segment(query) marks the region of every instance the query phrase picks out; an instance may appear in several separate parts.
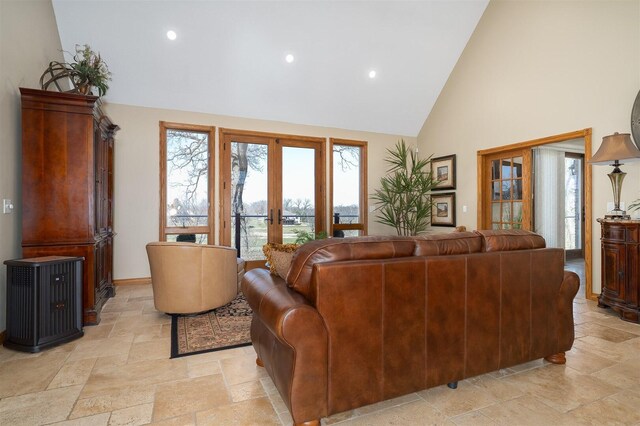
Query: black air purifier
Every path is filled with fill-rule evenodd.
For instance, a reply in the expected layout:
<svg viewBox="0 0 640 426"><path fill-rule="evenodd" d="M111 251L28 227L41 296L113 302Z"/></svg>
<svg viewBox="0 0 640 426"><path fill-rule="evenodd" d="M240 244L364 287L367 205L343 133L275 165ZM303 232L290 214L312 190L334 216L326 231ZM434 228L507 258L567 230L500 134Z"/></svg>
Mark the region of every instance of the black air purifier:
<svg viewBox="0 0 640 426"><path fill-rule="evenodd" d="M7 266L7 334L3 345L9 348L29 352L38 352L45 348L72 340L83 336L82 319L82 257L49 256L29 259L8 260L3 263Z"/></svg>

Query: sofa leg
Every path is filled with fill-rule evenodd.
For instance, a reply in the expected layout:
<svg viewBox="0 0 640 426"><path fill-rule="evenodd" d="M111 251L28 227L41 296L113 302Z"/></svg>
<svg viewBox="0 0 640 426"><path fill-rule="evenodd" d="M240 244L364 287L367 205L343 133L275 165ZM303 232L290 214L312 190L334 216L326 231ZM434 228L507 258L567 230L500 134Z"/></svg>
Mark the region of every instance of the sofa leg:
<svg viewBox="0 0 640 426"><path fill-rule="evenodd" d="M264 364L262 360L258 357L256 359L256 364L261 367L264 367Z"/></svg>
<svg viewBox="0 0 640 426"><path fill-rule="evenodd" d="M565 364L566 362L565 352L561 352L556 354L555 354L545 357L544 359L549 362L555 364Z"/></svg>
<svg viewBox="0 0 640 426"><path fill-rule="evenodd" d="M321 424L319 419L315 419L317 420L313 420L305 422L299 423L295 423L295 426L320 426L320 424Z"/></svg>
<svg viewBox="0 0 640 426"><path fill-rule="evenodd" d="M458 383L456 380L455 382L451 382L446 385L451 389L457 389Z"/></svg>

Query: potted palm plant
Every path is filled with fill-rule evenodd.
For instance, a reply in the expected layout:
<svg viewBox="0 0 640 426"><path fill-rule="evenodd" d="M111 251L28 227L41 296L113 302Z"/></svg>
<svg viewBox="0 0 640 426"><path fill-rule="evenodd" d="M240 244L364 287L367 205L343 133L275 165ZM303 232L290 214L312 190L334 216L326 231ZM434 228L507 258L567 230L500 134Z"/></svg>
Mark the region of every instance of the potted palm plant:
<svg viewBox="0 0 640 426"><path fill-rule="evenodd" d="M400 140L395 146L395 150L387 149L388 157L384 160L389 166L387 173L380 181L380 188L376 189L371 198L377 205L378 217L376 221L394 228L398 235L408 236L415 235L426 230L431 220L432 203L430 193L437 183L432 176L430 168L431 157L424 159L418 158L418 153L408 148L404 140Z"/></svg>

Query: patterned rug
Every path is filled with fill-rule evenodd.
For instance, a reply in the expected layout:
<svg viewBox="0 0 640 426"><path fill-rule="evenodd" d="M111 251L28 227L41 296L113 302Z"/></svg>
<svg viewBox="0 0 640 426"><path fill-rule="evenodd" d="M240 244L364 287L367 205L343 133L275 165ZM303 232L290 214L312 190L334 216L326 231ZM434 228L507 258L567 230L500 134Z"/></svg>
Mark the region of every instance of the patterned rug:
<svg viewBox="0 0 640 426"><path fill-rule="evenodd" d="M241 292L237 297L228 304L203 314L192 316L173 315L171 329L171 358L179 357L214 351L250 345L250 327L252 315L252 311Z"/></svg>

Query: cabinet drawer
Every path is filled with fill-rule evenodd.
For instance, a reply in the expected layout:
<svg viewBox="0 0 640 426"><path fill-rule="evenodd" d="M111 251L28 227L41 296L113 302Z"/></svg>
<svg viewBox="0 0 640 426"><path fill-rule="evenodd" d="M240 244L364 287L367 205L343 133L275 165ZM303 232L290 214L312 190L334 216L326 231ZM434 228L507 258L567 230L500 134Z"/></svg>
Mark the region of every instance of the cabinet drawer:
<svg viewBox="0 0 640 426"><path fill-rule="evenodd" d="M638 233L638 227L629 227L627 228L626 229L626 241L635 243L639 242Z"/></svg>
<svg viewBox="0 0 640 426"><path fill-rule="evenodd" d="M624 242L626 239L625 227L621 226L605 226L603 230L603 238L608 240Z"/></svg>

